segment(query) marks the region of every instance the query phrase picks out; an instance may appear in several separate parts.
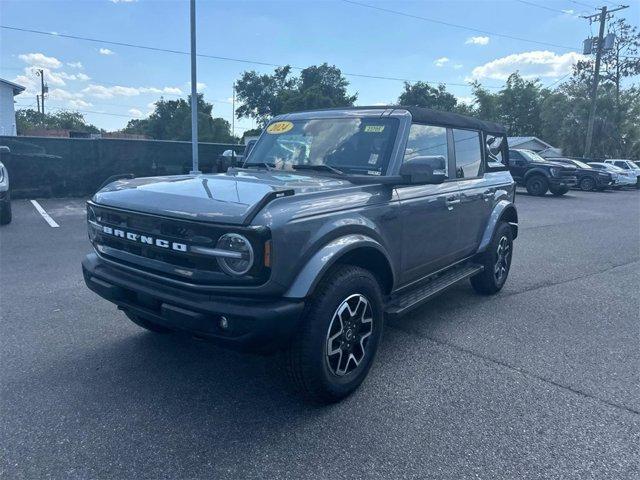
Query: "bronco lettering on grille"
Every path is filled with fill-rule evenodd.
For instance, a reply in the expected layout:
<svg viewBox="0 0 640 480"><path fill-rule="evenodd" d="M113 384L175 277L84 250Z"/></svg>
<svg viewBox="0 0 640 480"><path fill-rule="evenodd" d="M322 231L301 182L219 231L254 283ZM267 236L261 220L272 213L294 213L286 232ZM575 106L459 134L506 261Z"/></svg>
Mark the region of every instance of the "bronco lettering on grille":
<svg viewBox="0 0 640 480"><path fill-rule="evenodd" d="M172 242L167 240L139 234L118 229L106 226L102 226L102 233L125 239L132 241L146 244L182 252L187 252L189 247L185 244L176 242Z"/></svg>

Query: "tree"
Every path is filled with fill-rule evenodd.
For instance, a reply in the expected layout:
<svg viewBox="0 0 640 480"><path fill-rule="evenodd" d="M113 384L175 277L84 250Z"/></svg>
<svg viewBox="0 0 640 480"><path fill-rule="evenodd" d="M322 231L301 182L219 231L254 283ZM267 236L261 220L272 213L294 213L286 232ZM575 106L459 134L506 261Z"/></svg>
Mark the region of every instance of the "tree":
<svg viewBox="0 0 640 480"><path fill-rule="evenodd" d="M398 101L400 105L424 107L444 111L454 111L458 104L456 97L452 94L446 91L445 85L441 84L436 87L433 87L423 81L419 81L414 84L407 82L404 83L404 90L399 97Z"/></svg>
<svg viewBox="0 0 640 480"><path fill-rule="evenodd" d="M161 99L155 103L154 112L146 119L134 119L129 121L123 132L147 135L154 139L169 140L181 140L185 141L191 139L191 117L190 96L186 99L168 100ZM213 105L205 101L202 94L198 94L197 100L198 120L198 140L204 142L234 143L238 140L231 134L229 122L221 118L212 118Z"/></svg>
<svg viewBox="0 0 640 480"><path fill-rule="evenodd" d="M249 117L253 118L263 125L272 117L284 113L302 110L352 106L357 98L357 94L351 95L347 93L348 82L337 67L324 64L317 66L312 66L302 70L299 77L291 77L291 66L277 67L272 75L258 73L254 71L244 72L235 85L237 97L241 104L236 111L237 118Z"/></svg>
<svg viewBox="0 0 640 480"><path fill-rule="evenodd" d="M52 113L43 114L32 109L21 109L16 111L17 134L22 135L31 130L44 129L54 129L58 130L62 129L90 133L97 133L101 131L98 128L86 122L83 115L79 112L63 111Z"/></svg>

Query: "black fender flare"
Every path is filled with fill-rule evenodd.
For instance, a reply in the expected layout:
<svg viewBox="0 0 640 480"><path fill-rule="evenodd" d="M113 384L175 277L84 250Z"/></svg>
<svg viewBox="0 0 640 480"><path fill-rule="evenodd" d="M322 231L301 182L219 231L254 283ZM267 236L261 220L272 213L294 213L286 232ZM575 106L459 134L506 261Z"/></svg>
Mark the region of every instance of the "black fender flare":
<svg viewBox="0 0 640 480"><path fill-rule="evenodd" d="M497 203L492 212L478 248L477 253L481 253L485 251L490 244L495 230L497 226L501 221L506 220L512 228L513 236L514 240L518 234L518 216L515 204L507 200L503 199Z"/></svg>

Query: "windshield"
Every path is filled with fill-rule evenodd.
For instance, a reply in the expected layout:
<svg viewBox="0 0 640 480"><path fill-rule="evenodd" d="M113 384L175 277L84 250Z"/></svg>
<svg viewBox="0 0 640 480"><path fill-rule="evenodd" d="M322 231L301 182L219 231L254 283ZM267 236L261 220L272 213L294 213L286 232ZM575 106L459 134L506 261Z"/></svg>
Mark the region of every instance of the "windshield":
<svg viewBox="0 0 640 480"><path fill-rule="evenodd" d="M546 162L546 160L535 152L528 150L519 150L521 154L531 161L534 162Z"/></svg>
<svg viewBox="0 0 640 480"><path fill-rule="evenodd" d="M591 166L583 162L576 160L572 160L573 163L577 166L581 168L589 169L593 168Z"/></svg>
<svg viewBox="0 0 640 480"><path fill-rule="evenodd" d="M304 120L278 121L269 125L249 155L245 166L264 165L277 169L290 170L309 168L350 174L383 175L387 168L398 125L398 119L384 118L365 118L315 119Z"/></svg>

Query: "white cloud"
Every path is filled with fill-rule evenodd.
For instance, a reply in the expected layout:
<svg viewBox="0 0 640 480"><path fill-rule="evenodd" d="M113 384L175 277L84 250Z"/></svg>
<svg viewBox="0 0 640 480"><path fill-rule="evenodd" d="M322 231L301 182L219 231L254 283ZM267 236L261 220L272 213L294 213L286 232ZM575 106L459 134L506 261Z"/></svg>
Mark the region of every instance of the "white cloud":
<svg viewBox="0 0 640 480"><path fill-rule="evenodd" d="M127 97L136 96L143 94L171 94L180 95L182 94L182 90L176 87L165 87L161 88L155 87L138 87L116 86L107 86L96 84L92 84L82 90L83 93L89 96L105 99L121 96Z"/></svg>
<svg viewBox="0 0 640 480"><path fill-rule="evenodd" d="M575 14L575 10L571 9L564 9L561 11L567 14L571 15Z"/></svg>
<svg viewBox="0 0 640 480"><path fill-rule="evenodd" d="M138 1L136 0L110 0L110 2L115 4L122 3L134 3Z"/></svg>
<svg viewBox="0 0 640 480"><path fill-rule="evenodd" d="M29 53L25 54L20 54L19 58L29 65L37 67L44 67L56 69L62 66L62 62L54 57L49 57L41 53Z"/></svg>
<svg viewBox="0 0 640 480"><path fill-rule="evenodd" d="M83 64L79 61L77 62L67 62L67 64L68 66L74 68L81 69L83 68Z"/></svg>
<svg viewBox="0 0 640 480"><path fill-rule="evenodd" d="M463 64L456 64L452 67L457 70L458 70L462 68L463 68Z"/></svg>
<svg viewBox="0 0 640 480"><path fill-rule="evenodd" d="M482 45L486 45L490 42L490 38L486 36L472 36L474 37L469 37L465 42L465 44Z"/></svg>
<svg viewBox="0 0 640 480"><path fill-rule="evenodd" d="M76 74L77 79L81 81L87 81L91 79L91 77L83 73L80 73Z"/></svg>
<svg viewBox="0 0 640 480"><path fill-rule="evenodd" d="M128 113L132 116L137 118L142 117L143 113L139 110L134 108L132 108L128 110Z"/></svg>
<svg viewBox="0 0 640 480"><path fill-rule="evenodd" d="M68 103L70 107L75 108L85 108L93 106L93 104L89 102L87 102L81 99L73 99L75 100L70 100Z"/></svg>
<svg viewBox="0 0 640 480"><path fill-rule="evenodd" d="M525 78L529 78L547 77L556 78L571 72L574 64L579 61L588 58L575 52L570 52L563 54L559 54L549 51L529 51L510 55L496 59L483 65L474 68L472 72L472 78L476 79L483 78L487 78L501 80L506 80L509 75L517 71Z"/></svg>
<svg viewBox="0 0 640 480"><path fill-rule="evenodd" d="M107 48L100 48L99 51L100 54L103 55L113 55L116 53L111 50Z"/></svg>
<svg viewBox="0 0 640 480"><path fill-rule="evenodd" d="M475 99L473 96L457 96L456 98L458 102L459 103L471 106L474 103Z"/></svg>
<svg viewBox="0 0 640 480"><path fill-rule="evenodd" d="M449 58L445 57L441 57L434 61L434 65L438 67L442 67L443 66L450 61Z"/></svg>

